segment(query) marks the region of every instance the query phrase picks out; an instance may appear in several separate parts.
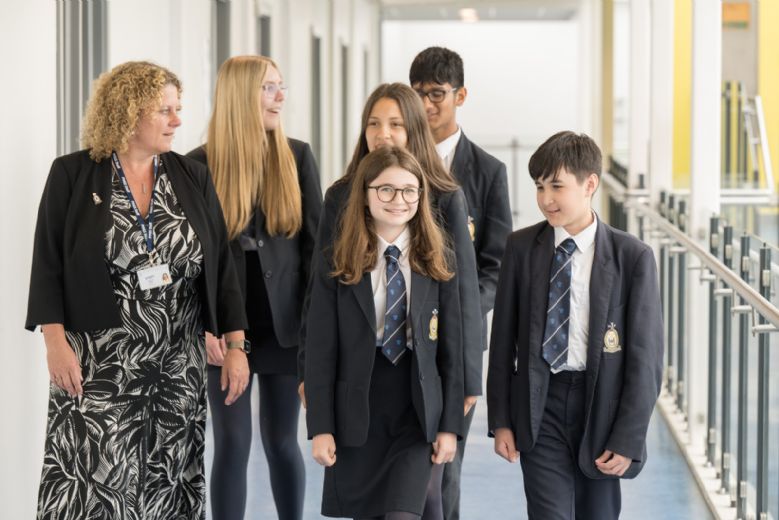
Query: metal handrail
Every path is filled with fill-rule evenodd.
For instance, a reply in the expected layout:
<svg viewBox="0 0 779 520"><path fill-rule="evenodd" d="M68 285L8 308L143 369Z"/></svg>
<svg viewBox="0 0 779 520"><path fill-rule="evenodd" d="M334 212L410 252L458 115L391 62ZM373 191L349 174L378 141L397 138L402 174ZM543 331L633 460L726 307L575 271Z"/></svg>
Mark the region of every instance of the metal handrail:
<svg viewBox="0 0 779 520"><path fill-rule="evenodd" d="M626 205L641 215L650 219L652 223L673 239L698 257L703 265L730 287L771 324L779 329L779 309L746 282L729 269L717 258L651 208L643 204L632 201L627 201Z"/></svg>

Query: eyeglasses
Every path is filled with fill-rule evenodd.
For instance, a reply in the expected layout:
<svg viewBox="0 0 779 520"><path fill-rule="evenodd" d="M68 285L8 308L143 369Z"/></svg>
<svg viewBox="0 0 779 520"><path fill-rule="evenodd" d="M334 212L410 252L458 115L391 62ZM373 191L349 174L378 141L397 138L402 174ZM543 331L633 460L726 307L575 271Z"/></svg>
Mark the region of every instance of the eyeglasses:
<svg viewBox="0 0 779 520"><path fill-rule="evenodd" d="M271 99L276 97L279 91L280 91L286 95L289 87L285 85L281 84L271 83L266 83L260 86L266 97Z"/></svg>
<svg viewBox="0 0 779 520"><path fill-rule="evenodd" d="M378 199L382 202L392 202L396 197L397 192L400 192L404 201L409 204L418 202L422 189L413 187L395 188L394 186L386 184L387 185L373 186L369 186L368 189L375 189L377 194Z"/></svg>
<svg viewBox="0 0 779 520"><path fill-rule="evenodd" d="M443 101L448 93L454 92L461 87L455 87L447 90L445 89L433 89L426 92L422 90L415 89L415 91L420 97L424 101L425 96L433 103L439 103Z"/></svg>

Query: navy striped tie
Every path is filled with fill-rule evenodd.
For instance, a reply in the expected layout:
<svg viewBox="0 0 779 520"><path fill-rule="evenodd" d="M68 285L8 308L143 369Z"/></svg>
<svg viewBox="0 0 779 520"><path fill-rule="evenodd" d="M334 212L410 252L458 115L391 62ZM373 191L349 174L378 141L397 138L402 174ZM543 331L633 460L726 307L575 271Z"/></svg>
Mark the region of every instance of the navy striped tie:
<svg viewBox="0 0 779 520"><path fill-rule="evenodd" d="M542 355L552 369L556 370L566 363L568 350L568 337L570 310L570 294L572 271L572 255L576 248L576 243L569 237L557 246L552 266L549 287L549 295L545 329L543 338Z"/></svg>
<svg viewBox="0 0 779 520"><path fill-rule="evenodd" d="M406 350L406 288L404 279L399 267L400 249L393 245L389 245L385 251L387 284L386 289L386 308L384 320L384 332L381 347L383 353L393 364L397 363Z"/></svg>

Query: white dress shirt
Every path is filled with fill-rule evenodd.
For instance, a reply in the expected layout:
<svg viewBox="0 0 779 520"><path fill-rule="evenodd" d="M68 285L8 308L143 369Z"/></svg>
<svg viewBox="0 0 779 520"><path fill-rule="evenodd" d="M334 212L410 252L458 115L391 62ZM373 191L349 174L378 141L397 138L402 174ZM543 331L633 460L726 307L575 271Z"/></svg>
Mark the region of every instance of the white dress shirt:
<svg viewBox="0 0 779 520"><path fill-rule="evenodd" d="M565 363L552 373L556 373L563 370L572 371L584 371L587 366L587 349L589 333L590 295L590 282L594 256L594 242L598 221L597 216L593 213L593 222L587 227L575 236L571 236L563 227L555 227L555 248L568 238L572 238L577 246L572 256L572 270L570 298L569 333L567 359Z"/></svg>
<svg viewBox="0 0 779 520"><path fill-rule="evenodd" d="M451 171L451 167L453 162L456 148L462 134L461 128L459 126L456 132L436 145L436 150L444 165L447 171Z"/></svg>
<svg viewBox="0 0 779 520"><path fill-rule="evenodd" d="M401 252L399 260L400 272L404 279L406 290L406 307L407 311L406 328L406 344L410 349L412 345L409 340L412 336L409 332L411 325L408 313L410 309L411 273L408 254L410 245L410 232L407 226L393 243L388 243L381 237L377 235L377 262L371 273L371 279L376 317L377 345L382 344L384 333L384 323L386 308L387 288L386 267L387 263L384 254L385 250L391 245L395 245Z"/></svg>

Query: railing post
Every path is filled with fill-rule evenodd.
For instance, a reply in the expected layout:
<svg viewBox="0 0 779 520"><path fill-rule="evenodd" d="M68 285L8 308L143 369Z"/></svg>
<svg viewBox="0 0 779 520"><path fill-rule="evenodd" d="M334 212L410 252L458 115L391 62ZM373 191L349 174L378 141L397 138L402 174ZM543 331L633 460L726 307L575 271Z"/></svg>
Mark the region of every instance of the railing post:
<svg viewBox="0 0 779 520"><path fill-rule="evenodd" d="M639 213L637 217L638 231L639 240L643 241L645 240L644 227L644 219L643 215ZM643 190L645 187L645 174L638 174L638 188ZM635 214L635 211L630 212Z"/></svg>
<svg viewBox="0 0 779 520"><path fill-rule="evenodd" d="M727 285L723 283L722 314L722 403L721 436L722 440L721 489L722 494L730 494L731 446L730 436L731 410L731 364L732 333L731 329L732 321L731 314L732 290L728 291ZM732 226L725 224L723 234L723 263L728 269L733 269L733 250L732 246L733 232Z"/></svg>
<svg viewBox="0 0 779 520"><path fill-rule="evenodd" d="M708 382L707 415L707 465L714 466L716 459L716 448L717 440L716 417L717 374L716 325L717 305L715 297L716 279L709 284L709 328L708 341L709 345L708 360ZM709 251L713 255L718 257L720 239L719 230L719 220L718 216L711 216L710 223Z"/></svg>
<svg viewBox="0 0 779 520"><path fill-rule="evenodd" d="M661 241L659 253L660 257L660 281L661 303L663 314L663 323L666 328L668 325L668 275L667 271L668 259L668 246L665 241ZM670 376L670 355L667 348L664 363L664 383L668 392L671 393ZM667 214L666 199L666 193L663 189L660 193L659 213L664 216Z"/></svg>
<svg viewBox="0 0 779 520"><path fill-rule="evenodd" d="M668 287L667 302L668 306L666 326L667 330L668 372L668 386L672 396L676 395L675 361L676 359L675 355L674 318L675 318L674 283L676 279L674 266L675 262L674 257L670 252L670 247L673 247L673 240L669 248L667 263L667 275ZM668 198L667 217L671 224L675 224L674 211L674 195L670 194Z"/></svg>
<svg viewBox="0 0 779 520"><path fill-rule="evenodd" d="M740 313L739 318L739 344L738 419L737 454L737 487L736 516L740 519L746 518L747 507L747 463L748 417L748 335L749 317L747 313ZM741 258L740 263L740 274L742 279L748 283L750 276L750 239L749 235L742 235L740 243ZM745 298L739 298L739 302L742 307L747 304Z"/></svg>
<svg viewBox="0 0 779 520"><path fill-rule="evenodd" d="M769 451L768 447L769 433L769 386L770 354L769 347L770 337L768 333L759 334L758 343L759 347L758 362L758 377L757 464L756 509L759 519L763 514L768 515L768 463ZM760 251L760 268L759 287L761 295L766 299L770 299L771 276L771 250L765 243ZM759 324L767 324L766 319L761 315L759 319Z"/></svg>
<svg viewBox="0 0 779 520"><path fill-rule="evenodd" d="M686 293L686 283L687 269L686 254L683 247L680 247L677 257L678 283L678 294L677 345L677 405L679 409L687 419L686 394L686 386L688 379L686 371L686 314L687 306L685 305ZM679 200L678 204L677 219L677 225L682 232L686 232L686 200Z"/></svg>

